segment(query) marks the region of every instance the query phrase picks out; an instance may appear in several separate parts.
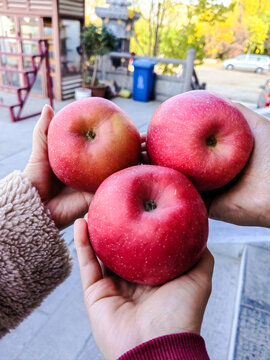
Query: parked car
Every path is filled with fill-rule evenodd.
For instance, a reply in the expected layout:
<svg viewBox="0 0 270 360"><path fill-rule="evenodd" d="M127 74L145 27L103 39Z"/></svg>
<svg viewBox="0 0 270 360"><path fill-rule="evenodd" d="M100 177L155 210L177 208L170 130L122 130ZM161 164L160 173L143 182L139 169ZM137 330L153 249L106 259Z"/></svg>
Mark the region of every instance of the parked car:
<svg viewBox="0 0 270 360"><path fill-rule="evenodd" d="M243 54L233 58L231 58L224 60L222 64L225 69L230 70L236 69L238 70L242 70L253 71L257 73L261 73L264 71L270 71L270 56L251 54Z"/></svg>
<svg viewBox="0 0 270 360"><path fill-rule="evenodd" d="M257 104L257 108L260 108L270 106L270 79L266 81L265 85L259 87L262 89L258 97Z"/></svg>

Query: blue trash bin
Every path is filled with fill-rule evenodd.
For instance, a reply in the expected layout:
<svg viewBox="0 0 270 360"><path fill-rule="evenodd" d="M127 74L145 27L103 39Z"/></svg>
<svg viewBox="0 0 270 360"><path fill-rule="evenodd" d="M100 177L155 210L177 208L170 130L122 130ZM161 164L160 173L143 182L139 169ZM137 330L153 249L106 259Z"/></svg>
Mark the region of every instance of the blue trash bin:
<svg viewBox="0 0 270 360"><path fill-rule="evenodd" d="M153 88L154 80L154 67L156 63L150 60L144 59L138 59L133 62L134 67L133 82L133 93L132 98L137 101L146 102L150 99Z"/></svg>

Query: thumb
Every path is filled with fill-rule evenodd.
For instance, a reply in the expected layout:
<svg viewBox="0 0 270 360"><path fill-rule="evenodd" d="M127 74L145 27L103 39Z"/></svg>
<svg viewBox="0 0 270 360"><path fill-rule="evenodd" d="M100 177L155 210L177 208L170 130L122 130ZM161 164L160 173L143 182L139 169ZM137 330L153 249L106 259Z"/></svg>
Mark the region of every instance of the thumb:
<svg viewBox="0 0 270 360"><path fill-rule="evenodd" d="M214 258L210 251L206 248L203 253L200 260L199 261L195 267L191 270L190 271L189 275L193 277L196 281L198 281L202 283L207 283L211 285L214 267Z"/></svg>
<svg viewBox="0 0 270 360"><path fill-rule="evenodd" d="M54 115L53 109L48 105L45 105L42 111L40 118L37 123L34 129L33 136L33 142L32 155L36 156L37 155L39 156L45 153L47 156L47 136L49 125Z"/></svg>
<svg viewBox="0 0 270 360"><path fill-rule="evenodd" d="M77 219L74 224L74 240L76 248L78 259L83 290L85 291L92 285L102 278L102 271L95 254L90 243L87 226L87 222L83 219Z"/></svg>

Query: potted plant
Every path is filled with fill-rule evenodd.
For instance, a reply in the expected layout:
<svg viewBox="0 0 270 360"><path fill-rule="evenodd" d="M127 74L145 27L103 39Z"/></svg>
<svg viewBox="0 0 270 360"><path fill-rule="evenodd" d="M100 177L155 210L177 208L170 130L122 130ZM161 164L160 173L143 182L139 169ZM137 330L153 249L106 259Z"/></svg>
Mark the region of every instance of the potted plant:
<svg viewBox="0 0 270 360"><path fill-rule="evenodd" d="M109 30L105 27L98 27L92 24L89 26L84 27L83 31L81 35L82 42L83 62L83 86L86 87L87 85L87 76L88 64L93 63L93 72L91 78L90 87L93 96L100 96L104 97L106 86L98 83L97 77L97 73L100 57L114 50L117 46L118 40L114 34Z"/></svg>

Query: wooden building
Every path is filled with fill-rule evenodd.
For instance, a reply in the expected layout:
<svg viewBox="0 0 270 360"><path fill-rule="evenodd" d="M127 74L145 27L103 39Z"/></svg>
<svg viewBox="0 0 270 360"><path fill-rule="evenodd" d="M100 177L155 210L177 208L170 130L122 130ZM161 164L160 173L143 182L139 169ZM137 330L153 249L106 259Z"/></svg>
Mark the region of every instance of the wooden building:
<svg viewBox="0 0 270 360"><path fill-rule="evenodd" d="M84 0L0 0L0 36L16 36L19 32L22 37L45 38L49 39L49 50L51 75L53 79L53 88L55 98L59 100L66 99L73 96L75 88L79 87L81 82L81 58L77 50L80 43L80 35L81 29L84 23L84 17L85 7ZM0 65L13 68L27 67L27 58L21 59L14 56L2 56L0 60ZM45 96L47 95L45 72L42 68L32 92ZM7 79L7 72L0 75L0 84L8 81L17 86L21 80L19 75L15 73L11 73L12 78ZM5 49L9 52L16 52L16 42L11 39L2 39L1 48ZM30 54L35 52L35 43L23 41L23 51ZM24 64L20 64L23 60Z"/></svg>

